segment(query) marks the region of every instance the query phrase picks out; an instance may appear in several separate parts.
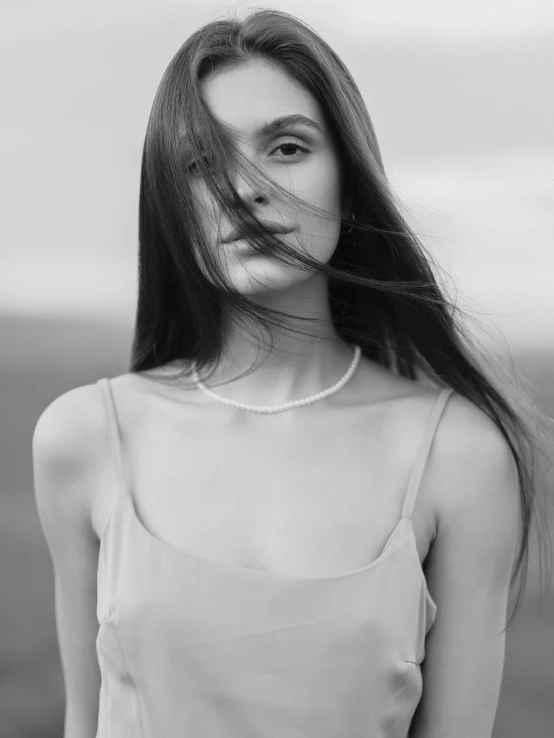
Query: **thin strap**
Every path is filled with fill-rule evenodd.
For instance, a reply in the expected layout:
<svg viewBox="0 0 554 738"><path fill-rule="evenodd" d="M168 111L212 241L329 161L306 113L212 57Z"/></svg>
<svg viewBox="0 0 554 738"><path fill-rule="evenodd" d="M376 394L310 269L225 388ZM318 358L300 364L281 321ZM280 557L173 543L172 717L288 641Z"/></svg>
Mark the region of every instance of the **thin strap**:
<svg viewBox="0 0 554 738"><path fill-rule="evenodd" d="M447 401L454 390L451 388L444 388L439 394L435 402L427 421L408 487L402 513L402 518L411 518L419 486L440 419Z"/></svg>
<svg viewBox="0 0 554 738"><path fill-rule="evenodd" d="M127 482L124 468L120 438L113 396L108 378L102 378L97 383L101 388L104 399L107 417L107 424L110 443L114 457L117 471L118 478L122 491L127 492Z"/></svg>

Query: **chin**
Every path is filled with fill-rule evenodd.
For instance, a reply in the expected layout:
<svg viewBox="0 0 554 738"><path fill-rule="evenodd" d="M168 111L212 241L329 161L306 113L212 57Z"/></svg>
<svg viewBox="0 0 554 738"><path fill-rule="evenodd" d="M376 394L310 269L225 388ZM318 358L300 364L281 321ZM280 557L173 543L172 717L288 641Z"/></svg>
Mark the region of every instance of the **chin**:
<svg viewBox="0 0 554 738"><path fill-rule="evenodd" d="M309 280L309 275L284 264L256 254L252 259L245 260L241 263L236 263L229 265L227 278L234 289L244 295L268 294L275 291L284 290L300 285Z"/></svg>

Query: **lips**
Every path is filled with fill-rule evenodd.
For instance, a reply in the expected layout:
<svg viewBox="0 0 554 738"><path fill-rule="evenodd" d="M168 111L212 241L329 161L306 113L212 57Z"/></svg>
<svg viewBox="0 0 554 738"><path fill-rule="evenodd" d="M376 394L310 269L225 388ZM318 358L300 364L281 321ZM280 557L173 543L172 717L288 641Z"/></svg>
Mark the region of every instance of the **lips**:
<svg viewBox="0 0 554 738"><path fill-rule="evenodd" d="M222 240L222 243L229 243L246 237L252 235L256 235L253 231L235 230ZM290 229L278 223L272 222L264 222L263 225L266 229L272 233L278 233L282 234L290 232ZM261 232L257 235L263 235Z"/></svg>

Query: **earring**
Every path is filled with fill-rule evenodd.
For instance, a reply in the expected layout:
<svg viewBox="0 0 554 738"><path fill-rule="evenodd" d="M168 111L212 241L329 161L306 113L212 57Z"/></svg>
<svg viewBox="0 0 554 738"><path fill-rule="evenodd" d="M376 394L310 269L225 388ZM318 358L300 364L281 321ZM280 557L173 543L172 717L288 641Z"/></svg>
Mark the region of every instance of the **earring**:
<svg viewBox="0 0 554 738"><path fill-rule="evenodd" d="M350 217L353 223L354 221L355 223L355 216L353 212L352 212ZM351 225L346 231L348 233L352 233L353 229Z"/></svg>

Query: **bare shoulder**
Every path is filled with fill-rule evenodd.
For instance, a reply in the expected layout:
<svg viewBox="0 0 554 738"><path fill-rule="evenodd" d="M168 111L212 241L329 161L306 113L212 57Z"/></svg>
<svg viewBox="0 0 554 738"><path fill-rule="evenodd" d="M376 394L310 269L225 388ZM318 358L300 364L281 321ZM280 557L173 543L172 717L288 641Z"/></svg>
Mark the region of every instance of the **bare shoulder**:
<svg viewBox="0 0 554 738"><path fill-rule="evenodd" d="M460 520L462 511L470 511L477 516L489 514L494 517L500 504L513 519L519 500L516 464L510 445L495 421L475 403L454 391L449 397L438 424L427 461L422 482L423 492L431 504L438 527ZM370 370L374 379L374 387L390 409L389 415L399 442L406 441L406 446L412 446L409 440L421 435L422 427L442 389L430 381L414 381L395 375L385 368L372 366Z"/></svg>
<svg viewBox="0 0 554 738"><path fill-rule="evenodd" d="M89 442L101 432L105 433L105 421L99 386L95 383L74 388L57 397L43 410L36 423L33 435L33 448L42 458L63 463L70 463L76 452L90 449Z"/></svg>
<svg viewBox="0 0 554 738"><path fill-rule="evenodd" d="M516 465L514 456L509 444L498 425L487 414L471 401L454 392L448 400L435 436L427 470L427 482L435 502L438 524L445 526L452 521L460 520L463 513L495 516L501 507L513 514L519 502Z"/></svg>
<svg viewBox="0 0 554 738"><path fill-rule="evenodd" d="M69 511L72 507L80 509L86 515L90 509L90 491L93 485L86 484L86 480L91 480L105 458L107 439L105 414L98 385L94 383L69 390L52 401L44 410L37 420L32 437L32 450L35 479L35 492L39 509L51 506ZM71 495L71 499L59 499L67 493Z"/></svg>

